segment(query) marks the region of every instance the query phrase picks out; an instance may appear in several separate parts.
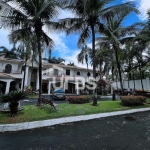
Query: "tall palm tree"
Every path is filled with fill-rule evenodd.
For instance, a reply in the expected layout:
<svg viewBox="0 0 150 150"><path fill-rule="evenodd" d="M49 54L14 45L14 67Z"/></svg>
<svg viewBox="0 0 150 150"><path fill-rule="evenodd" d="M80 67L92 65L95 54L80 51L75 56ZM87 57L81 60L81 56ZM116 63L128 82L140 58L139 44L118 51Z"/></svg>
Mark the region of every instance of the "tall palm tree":
<svg viewBox="0 0 150 150"><path fill-rule="evenodd" d="M56 1L54 0L27 0L29 1L23 0L14 0L10 2L13 3L12 7L12 13L7 16L6 16L5 20L6 22L6 26L18 28L22 28L26 27L26 28L30 27L32 32L34 32L36 36L37 47L39 56L39 97L37 106L41 104L41 100L42 86L42 69L41 42L46 41L46 44L51 47L53 46L53 40L47 36L45 32L43 30L43 26L45 26L47 30L48 29L53 29L55 30L59 28L60 29L61 29L65 26L59 26L60 25L56 22L54 22L54 21L59 13L59 11L58 13L60 7L63 6L64 2L63 0ZM13 7L14 6L19 6L17 7ZM8 0L4 0L6 1Z"/></svg>
<svg viewBox="0 0 150 150"><path fill-rule="evenodd" d="M87 39L91 38L92 40L92 47L93 73L93 77L96 78L96 71L95 52L96 54L95 45L95 41L96 35L94 34L98 31L102 31L106 29L104 28L103 23L104 23L103 19L107 18L107 17L117 13L119 15L120 12L124 10L124 11L129 12L134 11L138 12L137 11L131 2L126 3L114 6L111 6L107 5L114 1L115 0L72 0L69 7L66 8L73 11L71 12L74 12L76 16L76 18L68 18L64 20L62 20L62 23L68 25L66 26L70 27L68 31L67 29L67 33L69 34L73 32L79 32L81 33L78 41L78 45L79 47L82 46L83 42L85 44ZM93 104L94 106L97 105L96 90L95 88L94 91L94 95ZM118 44L117 47L118 49Z"/></svg>
<svg viewBox="0 0 150 150"><path fill-rule="evenodd" d="M85 44L86 45L82 45L82 48L80 52L77 56L77 58L78 62L83 64L85 60L87 67L88 70L88 63L89 57L91 60L92 55L91 57L91 52L92 52L91 48L90 48Z"/></svg>
<svg viewBox="0 0 150 150"><path fill-rule="evenodd" d="M122 40L128 36L135 34L136 32L138 33L140 29L139 30L139 25L140 27L141 23L136 23L132 25L125 27L122 26L122 22L123 22L125 17L130 13L132 9L128 11L124 10L121 12L117 14L112 14L112 15L107 17L105 24L106 28L106 30L100 31L105 36L101 36L99 39L99 44L103 43L107 44L113 49L115 56L117 66L118 70L120 83L122 92L123 94L123 87L121 65L121 61L123 58L122 48L121 41ZM137 12L139 12L135 10L137 9L134 10Z"/></svg>

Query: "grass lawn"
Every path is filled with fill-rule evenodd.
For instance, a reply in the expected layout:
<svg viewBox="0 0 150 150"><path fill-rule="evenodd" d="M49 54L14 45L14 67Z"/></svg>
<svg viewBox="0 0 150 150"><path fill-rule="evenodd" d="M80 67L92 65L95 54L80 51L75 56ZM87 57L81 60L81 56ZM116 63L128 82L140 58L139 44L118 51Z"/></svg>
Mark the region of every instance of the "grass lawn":
<svg viewBox="0 0 150 150"><path fill-rule="evenodd" d="M38 107L34 105L26 106L25 105L24 110L19 112L18 115L13 118L11 118L9 113L4 113L0 112L0 124L2 124L9 123L7 124L14 123L24 122L33 121L42 120L58 118L72 116L84 115L100 113L115 111L125 110L139 108L143 108L150 107L150 99L147 99L147 103L146 104L142 106L130 107L121 106L120 103L120 101L104 101L98 102L98 106L92 106L92 103L82 104L71 104L67 103L59 104L57 107L57 111L53 110L55 109L50 109L50 105L47 109L46 105L41 108Z"/></svg>

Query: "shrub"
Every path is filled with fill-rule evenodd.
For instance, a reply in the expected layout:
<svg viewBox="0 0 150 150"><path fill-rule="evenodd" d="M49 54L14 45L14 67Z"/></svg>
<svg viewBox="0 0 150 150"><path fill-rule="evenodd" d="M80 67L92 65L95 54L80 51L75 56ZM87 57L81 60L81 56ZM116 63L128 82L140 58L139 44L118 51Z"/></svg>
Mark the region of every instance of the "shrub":
<svg viewBox="0 0 150 150"><path fill-rule="evenodd" d="M105 88L103 91L103 95L107 95L107 90Z"/></svg>
<svg viewBox="0 0 150 150"><path fill-rule="evenodd" d="M14 116L15 116L18 111L18 107L19 103L17 103L21 100L25 99L26 98L26 94L24 92L18 91L13 91L7 94L4 94L0 96L0 104L7 103L9 103L9 106L11 113L12 118Z"/></svg>
<svg viewBox="0 0 150 150"><path fill-rule="evenodd" d="M107 95L107 90L105 89L98 89L97 92L98 95Z"/></svg>
<svg viewBox="0 0 150 150"><path fill-rule="evenodd" d="M143 105L146 101L146 97L142 96L138 96L131 95L127 96L121 96L121 104L125 106L136 106Z"/></svg>
<svg viewBox="0 0 150 150"><path fill-rule="evenodd" d="M89 103L90 99L90 97L86 96L69 96L68 99L69 103L79 104L88 103Z"/></svg>

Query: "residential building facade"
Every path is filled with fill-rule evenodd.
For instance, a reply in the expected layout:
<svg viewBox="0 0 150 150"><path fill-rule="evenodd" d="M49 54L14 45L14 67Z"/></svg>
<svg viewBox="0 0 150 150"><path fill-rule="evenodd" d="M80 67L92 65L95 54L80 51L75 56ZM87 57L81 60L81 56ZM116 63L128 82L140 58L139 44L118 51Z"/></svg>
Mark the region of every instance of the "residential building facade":
<svg viewBox="0 0 150 150"><path fill-rule="evenodd" d="M82 67L64 65L54 64L43 62L42 65L43 70L42 73L42 93L50 94L56 89L62 88L64 89L66 93L79 94L82 90L78 89L78 87L81 87L85 85L85 82L88 82L89 78L93 76L92 71L92 70L85 68L80 68ZM13 59L9 59L2 57L0 57L0 89L2 94L7 93L15 89L19 89L21 90L23 85L24 69L25 69L24 65L25 65L23 60ZM39 63L37 59L36 59L32 61L30 60L28 61L26 66L24 86L26 90L26 87L31 86L33 91L35 91L39 89Z"/></svg>

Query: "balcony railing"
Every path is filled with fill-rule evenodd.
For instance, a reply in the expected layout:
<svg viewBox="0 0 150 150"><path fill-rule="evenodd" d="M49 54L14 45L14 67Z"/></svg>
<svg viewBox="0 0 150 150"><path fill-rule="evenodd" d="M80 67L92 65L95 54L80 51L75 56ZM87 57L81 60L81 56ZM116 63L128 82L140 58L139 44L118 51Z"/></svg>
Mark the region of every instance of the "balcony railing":
<svg viewBox="0 0 150 150"><path fill-rule="evenodd" d="M1 73L14 74L22 74L22 72L20 71L11 70L10 72L5 70L0 70L0 74Z"/></svg>
<svg viewBox="0 0 150 150"><path fill-rule="evenodd" d="M61 72L60 74L48 73L43 73L43 75L53 77L62 77L62 76Z"/></svg>

